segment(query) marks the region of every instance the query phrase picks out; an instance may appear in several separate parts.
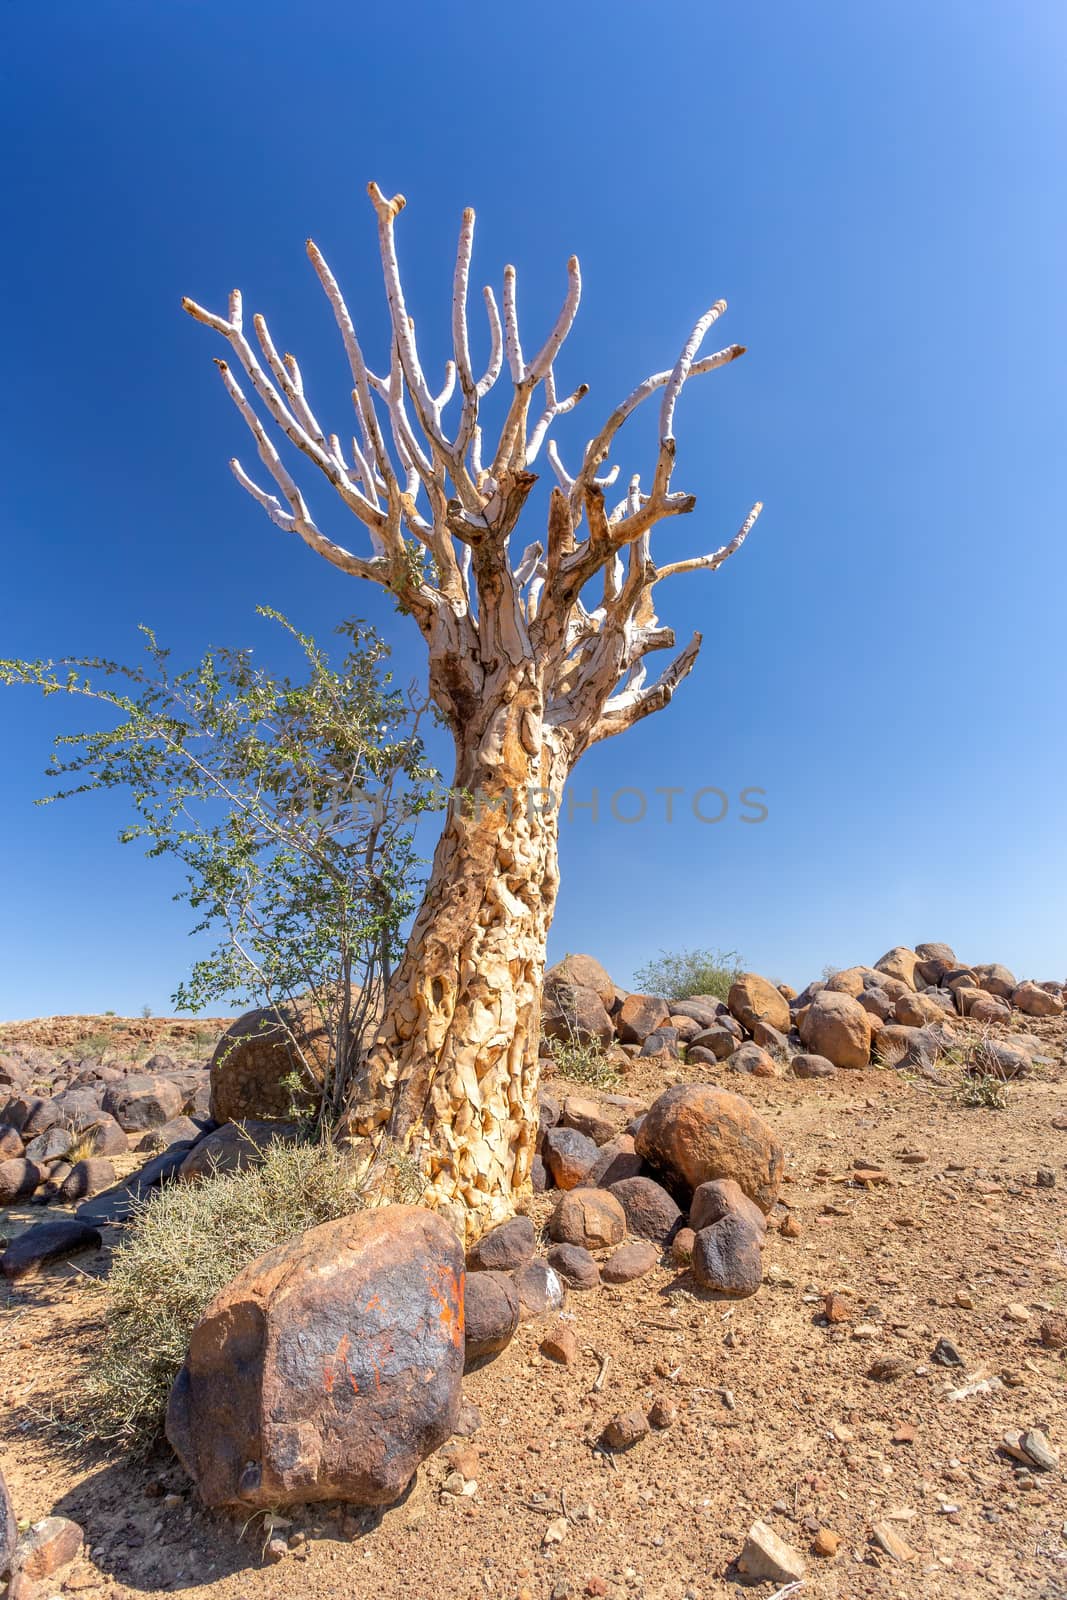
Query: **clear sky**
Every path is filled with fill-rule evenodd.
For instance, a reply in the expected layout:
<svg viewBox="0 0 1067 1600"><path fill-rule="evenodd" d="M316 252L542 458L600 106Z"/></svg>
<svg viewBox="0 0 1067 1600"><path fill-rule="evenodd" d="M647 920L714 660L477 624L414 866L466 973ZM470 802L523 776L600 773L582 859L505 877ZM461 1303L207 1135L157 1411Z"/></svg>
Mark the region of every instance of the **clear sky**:
<svg viewBox="0 0 1067 1600"><path fill-rule="evenodd" d="M321 636L346 614L378 622L408 673L422 661L414 625L271 525L230 479L226 458L250 447L210 364L218 342L179 311L183 292L219 309L236 283L324 392L344 397L342 355L302 245L311 233L327 253L376 357L385 333L367 178L409 198L398 229L420 332L444 352L456 227L464 204L478 208L477 282L516 262L530 343L556 312L569 253L583 260L584 304L558 376L592 385L579 435L648 372L670 363L695 315L720 294L731 304L721 337L750 347L744 360L686 390L676 484L699 495L697 513L661 527L659 551L696 554L727 539L756 497L768 508L746 548L718 574L677 579L663 589L663 620L706 636L699 664L668 710L587 756L571 781L576 801L599 789L603 814L563 823L561 898L549 953L593 951L622 983L660 947L735 946L753 967L792 983L926 938L1042 978L1066 976L1065 560L1067 345L1067 13L1057 0L822 0L751 5L397 0L391 7L273 0L56 0L46 7L8 2L0 15L4 347L0 655L136 654L136 623L149 621L184 662L212 642L271 644L254 606L269 603ZM113 796L35 810L53 730L77 722L72 707L0 691L0 1018L96 1009L164 1011L193 954L170 872L114 839L125 814ZM606 801L618 787L763 788L768 820L744 825L736 798L721 824L664 818L654 794L644 823L614 822ZM329 532L348 543L361 529L311 483ZM635 431L623 470L652 465L652 420Z"/></svg>

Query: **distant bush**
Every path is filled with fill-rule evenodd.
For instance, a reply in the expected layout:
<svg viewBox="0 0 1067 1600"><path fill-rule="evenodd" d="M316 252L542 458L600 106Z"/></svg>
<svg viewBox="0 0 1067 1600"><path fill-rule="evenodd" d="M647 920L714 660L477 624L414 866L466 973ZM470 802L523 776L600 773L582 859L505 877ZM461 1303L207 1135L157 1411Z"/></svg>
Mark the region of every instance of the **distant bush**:
<svg viewBox="0 0 1067 1600"><path fill-rule="evenodd" d="M635 985L639 991L674 999L683 999L698 995L709 995L725 1002L731 987L744 968L738 952L713 949L672 952L661 951L658 958L635 972Z"/></svg>
<svg viewBox="0 0 1067 1600"><path fill-rule="evenodd" d="M555 1044L553 1057L557 1074L568 1081L595 1088L612 1089L618 1086L621 1080L618 1068L607 1055L601 1045L595 1042L584 1044L574 1040Z"/></svg>
<svg viewBox="0 0 1067 1600"><path fill-rule="evenodd" d="M185 1357L191 1331L214 1296L251 1261L280 1242L311 1227L358 1210L362 1205L359 1182L349 1156L328 1143L274 1144L268 1147L261 1166L192 1183L167 1184L140 1210L115 1255L106 1288L108 1298L103 1348L78 1400L85 1432L95 1438L118 1442L128 1451L143 1452L152 1446L162 1431L169 1391Z"/></svg>

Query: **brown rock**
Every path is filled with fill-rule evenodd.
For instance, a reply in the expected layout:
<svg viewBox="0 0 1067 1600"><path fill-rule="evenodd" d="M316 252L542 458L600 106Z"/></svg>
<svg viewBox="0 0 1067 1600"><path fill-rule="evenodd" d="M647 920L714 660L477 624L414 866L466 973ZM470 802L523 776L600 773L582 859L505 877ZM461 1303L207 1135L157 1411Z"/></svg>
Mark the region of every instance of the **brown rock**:
<svg viewBox="0 0 1067 1600"><path fill-rule="evenodd" d="M870 988L864 990L856 997L860 1005L871 1014L883 1022L891 1019L894 1015L894 1008L897 1003L883 988Z"/></svg>
<svg viewBox="0 0 1067 1600"><path fill-rule="evenodd" d="M831 1077L837 1073L837 1067L823 1055L805 1053L792 1056L791 1066L794 1076L803 1079L811 1079Z"/></svg>
<svg viewBox="0 0 1067 1600"><path fill-rule="evenodd" d="M671 1259L677 1265L685 1267L690 1266L695 1240L695 1230L689 1227L682 1227L675 1235L670 1247Z"/></svg>
<svg viewBox="0 0 1067 1600"><path fill-rule="evenodd" d="M314 1108L330 1053L329 1036L313 1003L260 1008L245 1013L230 1026L216 1047L210 1065L210 1114L216 1121L273 1120L289 1121L301 1112Z"/></svg>
<svg viewBox="0 0 1067 1600"><path fill-rule="evenodd" d="M888 952L875 963L875 970L896 979L912 988L916 988L916 968L920 959L916 952L906 947L898 946Z"/></svg>
<svg viewBox="0 0 1067 1600"><path fill-rule="evenodd" d="M602 965L589 955L581 954L568 954L545 973L544 988L547 993L559 987L579 987L592 990L597 994L606 1010L610 1011L615 999L615 987L611 978Z"/></svg>
<svg viewBox="0 0 1067 1600"><path fill-rule="evenodd" d="M865 1066L869 1060L872 1033L870 1012L865 1011L851 996L823 989L814 998L800 1026L801 1037L810 1052L826 1057L838 1068L857 1068Z"/></svg>
<svg viewBox="0 0 1067 1600"><path fill-rule="evenodd" d="M542 1147L542 1159L555 1186L561 1189L570 1190L584 1183L598 1160L598 1149L591 1139L576 1130L556 1127L546 1133Z"/></svg>
<svg viewBox="0 0 1067 1600"><path fill-rule="evenodd" d="M747 1297L757 1292L762 1280L762 1264L761 1253L762 1231L753 1226L747 1217L731 1212L712 1225L697 1231L693 1247L692 1262L693 1280L703 1289L738 1298Z"/></svg>
<svg viewBox="0 0 1067 1600"><path fill-rule="evenodd" d="M738 1571L750 1579L784 1584L801 1580L806 1570L804 1557L776 1534L765 1522L758 1520L750 1528L737 1563Z"/></svg>
<svg viewBox="0 0 1067 1600"><path fill-rule="evenodd" d="M820 1557L831 1558L836 1555L842 1541L842 1535L828 1528L819 1528L812 1542L812 1553Z"/></svg>
<svg viewBox="0 0 1067 1600"><path fill-rule="evenodd" d="M908 1375L911 1370L908 1361L901 1357L883 1354L874 1359L867 1370L867 1376L875 1381L884 1382L896 1381Z"/></svg>
<svg viewBox="0 0 1067 1600"><path fill-rule="evenodd" d="M795 1214L790 1212L782 1220L779 1230L781 1237L793 1240L801 1236L803 1229Z"/></svg>
<svg viewBox="0 0 1067 1600"><path fill-rule="evenodd" d="M1055 1351L1067 1350L1067 1314L1061 1313L1052 1313L1045 1317L1040 1326L1039 1334L1042 1345L1046 1348Z"/></svg>
<svg viewBox="0 0 1067 1600"><path fill-rule="evenodd" d="M873 1524L871 1531L872 1541L895 1561L908 1564L916 1559L916 1553L895 1530L890 1522L884 1521Z"/></svg>
<svg viewBox="0 0 1067 1600"><path fill-rule="evenodd" d="M598 993L593 989L580 986L566 987L559 985L544 995L541 1012L541 1028L544 1038L564 1043L608 1045L614 1037L614 1023Z"/></svg>
<svg viewBox="0 0 1067 1600"><path fill-rule="evenodd" d="M558 1274L546 1261L535 1259L512 1274L520 1302L520 1317L522 1321L560 1311L563 1305L564 1297L563 1284Z"/></svg>
<svg viewBox="0 0 1067 1600"><path fill-rule="evenodd" d="M832 992L843 993L857 999L867 986L867 981L872 972L870 968L863 966L857 966L835 972L826 982L825 988Z"/></svg>
<svg viewBox="0 0 1067 1600"><path fill-rule="evenodd" d="M469 1271L512 1271L526 1265L535 1255L536 1235L533 1223L528 1216L513 1217L491 1229L471 1247L466 1258Z"/></svg>
<svg viewBox="0 0 1067 1600"><path fill-rule="evenodd" d="M614 1123L599 1102L586 1096L569 1095L562 1104L559 1126L574 1129L590 1138L599 1148L615 1138L617 1130Z"/></svg>
<svg viewBox="0 0 1067 1600"><path fill-rule="evenodd" d="M750 1033L758 1022L765 1022L782 1033L788 1033L791 1023L789 1003L769 980L753 973L743 973L731 986L727 1002L730 1012Z"/></svg>
<svg viewBox="0 0 1067 1600"><path fill-rule="evenodd" d="M980 987L992 996L1009 1000L1017 985L1017 980L1006 966L995 963L978 965L973 969Z"/></svg>
<svg viewBox="0 0 1067 1600"><path fill-rule="evenodd" d="M659 997L637 994L628 994L615 1019L616 1031L621 1042L642 1044L647 1036L669 1025L670 1010L665 1000Z"/></svg>
<svg viewBox="0 0 1067 1600"><path fill-rule="evenodd" d="M129 1148L129 1140L127 1135L114 1118L102 1112L92 1125L92 1153L96 1156L112 1156L126 1153Z"/></svg>
<svg viewBox="0 0 1067 1600"><path fill-rule="evenodd" d="M752 1040L741 1045L726 1059L724 1066L729 1071L741 1072L764 1078L773 1078L779 1076L777 1065L768 1051Z"/></svg>
<svg viewBox="0 0 1067 1600"><path fill-rule="evenodd" d="M691 1061L705 1059L701 1052L715 1062L725 1060L737 1049L739 1041L735 1033L719 1023L703 1030L693 1039L687 1051L687 1058Z"/></svg>
<svg viewBox="0 0 1067 1600"><path fill-rule="evenodd" d="M851 1319L852 1313L846 1301L840 1295L830 1292L825 1295L824 1300L823 1313L827 1321L831 1324L837 1324Z"/></svg>
<svg viewBox="0 0 1067 1600"><path fill-rule="evenodd" d="M601 1267L602 1280L606 1283L618 1285L628 1283L644 1276L658 1263L660 1253L656 1246L646 1239L631 1239L620 1245Z"/></svg>
<svg viewBox="0 0 1067 1600"><path fill-rule="evenodd" d="M562 1195L549 1221L549 1234L554 1242L581 1246L594 1250L616 1245L624 1238L626 1231L626 1215L620 1201L608 1190L578 1187Z"/></svg>
<svg viewBox="0 0 1067 1600"><path fill-rule="evenodd" d="M643 1165L642 1158L636 1154L633 1135L621 1134L600 1148L598 1158L584 1180L588 1186L609 1188L618 1181L640 1175Z"/></svg>
<svg viewBox="0 0 1067 1600"><path fill-rule="evenodd" d="M727 1215L736 1214L746 1219L761 1236L766 1228L766 1217L760 1208L744 1194L739 1185L732 1179L711 1180L699 1186L694 1193L690 1207L689 1220L690 1226L697 1232L718 1222Z"/></svg>
<svg viewBox="0 0 1067 1600"><path fill-rule="evenodd" d="M186 1363L171 1392L166 1434L209 1507L275 1508L294 1503L341 1499L355 1505L388 1504L404 1491L421 1460L451 1437L459 1417L464 1356L464 1275L462 1250L443 1219L419 1208L388 1205L317 1226L259 1257L216 1297L192 1332Z"/></svg>
<svg viewBox="0 0 1067 1600"><path fill-rule="evenodd" d="M0 1163L13 1159L23 1159L23 1141L20 1133L12 1125L0 1125Z"/></svg>
<svg viewBox="0 0 1067 1600"><path fill-rule="evenodd" d="M1059 995L1051 993L1033 981L1027 981L1018 985L1011 994L1011 1002L1014 1007L1027 1015L1039 1018L1057 1017L1063 1014L1064 1007L1063 1002Z"/></svg>
<svg viewBox="0 0 1067 1600"><path fill-rule="evenodd" d="M712 1179L732 1177L764 1213L770 1210L777 1197L784 1167L784 1155L770 1128L742 1097L708 1085L688 1084L670 1088L653 1103L634 1141L638 1153L654 1166L671 1174L691 1190Z"/></svg>
<svg viewBox="0 0 1067 1600"><path fill-rule="evenodd" d="M568 1244L555 1244L549 1252L548 1263L566 1284L577 1290L588 1290L600 1285L600 1271L596 1261L584 1247Z"/></svg>
<svg viewBox="0 0 1067 1600"><path fill-rule="evenodd" d="M81 1552L85 1536L80 1526L66 1517L48 1516L32 1525L18 1542L12 1568L26 1581L37 1582L53 1575L62 1568L71 1564Z"/></svg>
<svg viewBox="0 0 1067 1600"><path fill-rule="evenodd" d="M667 1246L682 1222L682 1213L668 1192L654 1180L643 1175L622 1180L612 1185L610 1192L622 1208L629 1232L636 1237L652 1241L663 1247Z"/></svg>
<svg viewBox="0 0 1067 1600"><path fill-rule="evenodd" d="M0 1161L0 1206L12 1205L30 1197L43 1179L43 1170L33 1161L22 1158Z"/></svg>
<svg viewBox="0 0 1067 1600"><path fill-rule="evenodd" d="M619 1413L612 1417L604 1429L601 1438L602 1445L611 1451L622 1451L630 1448L648 1436L650 1429L649 1421L645 1413L636 1408L624 1413Z"/></svg>
<svg viewBox="0 0 1067 1600"><path fill-rule="evenodd" d="M518 1290L510 1274L496 1271L481 1271L466 1276L464 1305L465 1365L467 1369L504 1349L515 1334L520 1320L520 1302Z"/></svg>
<svg viewBox="0 0 1067 1600"><path fill-rule="evenodd" d="M678 1408L671 1400L661 1397L655 1400L648 1413L648 1420L652 1428L658 1431L665 1431L674 1425L678 1416Z"/></svg>
<svg viewBox="0 0 1067 1600"><path fill-rule="evenodd" d="M564 1323L560 1323L543 1338L540 1345L541 1353L551 1360L569 1367L577 1360L578 1352L577 1338L572 1328Z"/></svg>

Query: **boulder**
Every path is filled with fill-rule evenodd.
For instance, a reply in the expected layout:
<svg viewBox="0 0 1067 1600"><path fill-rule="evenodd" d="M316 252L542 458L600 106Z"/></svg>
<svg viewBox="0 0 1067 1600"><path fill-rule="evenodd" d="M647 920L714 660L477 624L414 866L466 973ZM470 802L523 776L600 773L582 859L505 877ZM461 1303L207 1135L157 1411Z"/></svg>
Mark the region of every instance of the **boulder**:
<svg viewBox="0 0 1067 1600"><path fill-rule="evenodd" d="M961 1014L979 1023L1010 1022L1012 1013L1010 1004L981 988L961 988L956 990L956 1001Z"/></svg>
<svg viewBox="0 0 1067 1600"><path fill-rule="evenodd" d="M162 1126L181 1114L185 1097L175 1082L167 1078L132 1074L124 1080L109 1085L103 1096L102 1109L114 1118L124 1131L141 1133L151 1128Z"/></svg>
<svg viewBox="0 0 1067 1600"><path fill-rule="evenodd" d="M565 987L560 985L545 994L542 1001L541 1018L541 1031L544 1038L564 1043L608 1045L614 1037L615 1027L611 1017L596 990L580 986Z"/></svg>
<svg viewBox="0 0 1067 1600"><path fill-rule="evenodd" d="M738 1184L730 1179L719 1179L700 1185L694 1193L689 1216L689 1224L696 1233L710 1227L732 1213L743 1217L761 1237L766 1230L766 1217L757 1205L745 1195Z"/></svg>
<svg viewBox="0 0 1067 1600"><path fill-rule="evenodd" d="M952 948L945 943L933 942L926 942L915 945L915 955L923 961L939 960L951 966L956 964L957 958Z"/></svg>
<svg viewBox="0 0 1067 1600"><path fill-rule="evenodd" d="M261 1164L266 1150L272 1142L295 1143L300 1137L300 1129L294 1124L247 1119L241 1122L229 1122L197 1140L183 1157L178 1171L182 1182L197 1181L218 1174L244 1170ZM168 1148L181 1149L183 1141L177 1141Z"/></svg>
<svg viewBox="0 0 1067 1600"><path fill-rule="evenodd" d="M825 986L829 991L847 994L857 999L868 985L868 979L873 975L877 981L883 974L873 974L873 969L861 965L835 972L826 982Z"/></svg>
<svg viewBox="0 0 1067 1600"><path fill-rule="evenodd" d="M927 991L908 994L899 998L894 1005L893 1020L901 1025L913 1027L922 1027L931 1022L938 1021L949 1013L944 1002ZM954 1015L956 1008L956 1004L949 991L939 991L948 996L947 1006Z"/></svg>
<svg viewBox="0 0 1067 1600"><path fill-rule="evenodd" d="M467 1255L468 1271L506 1272L522 1267L532 1260L535 1252L536 1235L533 1223L528 1216L517 1215L493 1227L472 1246Z"/></svg>
<svg viewBox="0 0 1067 1600"><path fill-rule="evenodd" d="M693 1041L698 1033L702 1031L701 1024L692 1018L672 1011L669 1017L669 1027L673 1032L677 1041L683 1045L687 1045Z"/></svg>
<svg viewBox="0 0 1067 1600"><path fill-rule="evenodd" d="M80 1130L97 1122L102 1114L101 1101L98 1093L90 1089L82 1087L71 1087L53 1096L53 1104L59 1109L61 1122L70 1127Z"/></svg>
<svg viewBox="0 0 1067 1600"><path fill-rule="evenodd" d="M21 1126L22 1137L28 1142L42 1134L46 1133L63 1120L62 1110L53 1099L34 1097Z"/></svg>
<svg viewBox="0 0 1067 1600"><path fill-rule="evenodd" d="M693 1245L691 1269L695 1283L703 1289L738 1298L750 1296L757 1291L762 1280L761 1234L747 1218L735 1212L729 1212L713 1224L697 1231Z"/></svg>
<svg viewBox="0 0 1067 1600"><path fill-rule="evenodd" d="M682 1223L682 1213L672 1197L663 1186L647 1176L637 1176L619 1180L611 1186L611 1193L622 1208L628 1231L637 1237L654 1242L662 1248L667 1246Z"/></svg>
<svg viewBox="0 0 1067 1600"><path fill-rule="evenodd" d="M170 1393L166 1435L208 1506L273 1509L295 1503L340 1500L364 1506L390 1504L403 1493L421 1461L454 1434L459 1419L464 1358L464 1270L461 1246L443 1218L416 1207L386 1205L322 1224L284 1242L246 1267L211 1303L192 1333L186 1361Z"/></svg>
<svg viewBox="0 0 1067 1600"><path fill-rule="evenodd" d="M755 1045L761 1047L766 1051L773 1055L777 1053L783 1056L788 1052L789 1044L787 1034L762 1021L757 1021L752 1030L752 1038Z"/></svg>
<svg viewBox="0 0 1067 1600"><path fill-rule="evenodd" d="M920 959L917 952L906 947L898 946L889 951L874 964L875 970L896 979L912 988L917 987L917 978L916 969Z"/></svg>
<svg viewBox="0 0 1067 1600"><path fill-rule="evenodd" d="M65 1217L28 1228L9 1243L0 1260L0 1270L7 1279L16 1280L33 1275L43 1267L68 1256L89 1249L98 1249L102 1244L101 1236L97 1229L73 1217Z"/></svg>
<svg viewBox="0 0 1067 1600"><path fill-rule="evenodd" d="M669 1025L670 1010L665 1000L659 997L631 993L627 995L615 1019L616 1031L620 1042L642 1044L649 1034L656 1032Z"/></svg>
<svg viewBox="0 0 1067 1600"><path fill-rule="evenodd" d="M550 1130L545 1136L542 1147L542 1156L547 1170L555 1186L561 1189L570 1190L585 1182L598 1157L598 1147L585 1135L573 1129L556 1127Z"/></svg>
<svg viewBox="0 0 1067 1600"><path fill-rule="evenodd" d="M606 1189L579 1187L564 1193L558 1202L548 1224L549 1237L555 1242L582 1246L590 1250L608 1248L621 1242L626 1232L626 1216L620 1201Z"/></svg>
<svg viewBox="0 0 1067 1600"><path fill-rule="evenodd" d="M615 987L611 978L602 965L589 955L581 954L568 954L545 973L544 991L548 993L559 987L589 989L596 993L607 1011L611 1010L615 997Z"/></svg>
<svg viewBox="0 0 1067 1600"><path fill-rule="evenodd" d="M743 1098L710 1085L688 1084L670 1087L653 1103L635 1139L636 1151L655 1167L671 1175L691 1191L710 1179L731 1177L767 1213L777 1198L784 1167L783 1150L767 1124Z"/></svg>
<svg viewBox="0 0 1067 1600"><path fill-rule="evenodd" d="M778 1067L769 1052L754 1041L749 1041L735 1049L723 1064L727 1070L741 1072L759 1077L770 1078L779 1076Z"/></svg>
<svg viewBox="0 0 1067 1600"><path fill-rule="evenodd" d="M67 1129L55 1126L29 1140L25 1147L24 1154L25 1159L41 1164L48 1164L65 1157L73 1142L73 1134Z"/></svg>
<svg viewBox="0 0 1067 1600"><path fill-rule="evenodd" d="M715 1026L724 1015L728 1015L728 1009L726 1005L712 996L695 996L680 1000L670 1000L670 1020L680 1017L692 1019L703 1028Z"/></svg>
<svg viewBox="0 0 1067 1600"><path fill-rule="evenodd" d="M676 1060L680 1058L677 1032L672 1027L665 1026L646 1036L640 1047L639 1058L645 1058L661 1055L665 1055Z"/></svg>
<svg viewBox="0 0 1067 1600"><path fill-rule="evenodd" d="M108 1114L102 1112L91 1126L92 1154L99 1156L112 1156L126 1153L129 1148L129 1140L127 1135L114 1118Z"/></svg>
<svg viewBox="0 0 1067 1600"><path fill-rule="evenodd" d="M975 1046L972 1059L974 1070L1007 1081L1027 1075L1031 1069L1032 1058L1028 1051L1004 1040L982 1039Z"/></svg>
<svg viewBox="0 0 1067 1600"><path fill-rule="evenodd" d="M210 1064L210 1116L219 1123L251 1119L289 1121L301 1112L313 1109L330 1054L330 1041L317 1009L310 1003L302 1005L260 1008L245 1013L230 1026L217 1045Z"/></svg>
<svg viewBox="0 0 1067 1600"><path fill-rule="evenodd" d="M23 1141L20 1132L9 1124L2 1124L0 1128L0 1162L6 1161L10 1159L20 1159L23 1155Z"/></svg>
<svg viewBox="0 0 1067 1600"><path fill-rule="evenodd" d="M811 1052L826 1057L836 1066L844 1068L857 1068L865 1066L869 1059L872 1033L871 1016L854 998L839 992L822 990L814 997L800 1024L801 1039Z"/></svg>
<svg viewBox="0 0 1067 1600"><path fill-rule="evenodd" d="M598 1159L585 1178L585 1184L591 1187L609 1188L618 1181L637 1176L641 1173L643 1166L642 1158L636 1154L633 1135L621 1134L600 1149Z"/></svg>
<svg viewBox="0 0 1067 1600"><path fill-rule="evenodd" d="M995 963L978 965L973 969L979 986L991 995L1004 999L1009 999L1018 985L1015 977L1005 966Z"/></svg>
<svg viewBox="0 0 1067 1600"><path fill-rule="evenodd" d="M194 1142L200 1138L202 1130L190 1117L182 1115L165 1124L149 1130L138 1142L135 1147L138 1152L165 1149L179 1141Z"/></svg>
<svg viewBox="0 0 1067 1600"><path fill-rule="evenodd" d="M793 1056L791 1062L792 1073L798 1078L809 1079L830 1077L836 1075L837 1069L833 1062L820 1054L802 1053Z"/></svg>
<svg viewBox="0 0 1067 1600"><path fill-rule="evenodd" d="M569 1095L563 1103L558 1125L583 1133L599 1147L610 1141L616 1134L616 1126L599 1102L586 1096Z"/></svg>
<svg viewBox="0 0 1067 1600"><path fill-rule="evenodd" d="M727 1005L732 1015L751 1033L757 1021L766 1022L782 1033L788 1033L791 1020L789 1003L776 987L766 979L754 973L744 973L737 978L730 988Z"/></svg>
<svg viewBox="0 0 1067 1600"><path fill-rule="evenodd" d="M596 1261L586 1248L561 1242L553 1246L548 1255L548 1264L568 1286L580 1290L594 1289L600 1282L600 1272Z"/></svg>
<svg viewBox="0 0 1067 1600"><path fill-rule="evenodd" d="M464 1303L465 1371L505 1349L516 1331L520 1320L520 1299L518 1290L510 1274L491 1270L478 1272L466 1278Z"/></svg>
<svg viewBox="0 0 1067 1600"><path fill-rule="evenodd" d="M520 1302L520 1316L523 1321L560 1311L564 1300L563 1284L557 1272L545 1260L535 1259L513 1273L513 1279Z"/></svg>
<svg viewBox="0 0 1067 1600"><path fill-rule="evenodd" d="M20 1157L0 1161L0 1206L12 1205L29 1198L44 1179L46 1173L36 1162Z"/></svg>
<svg viewBox="0 0 1067 1600"><path fill-rule="evenodd" d="M602 1280L606 1283L618 1285L633 1281L647 1274L659 1261L659 1250L647 1239L631 1239L621 1244L601 1267Z"/></svg>
<svg viewBox="0 0 1067 1600"><path fill-rule="evenodd" d="M727 1059L738 1046L739 1041L737 1035L726 1026L716 1025L701 1031L692 1041L687 1052L688 1059L693 1059L696 1051L704 1052L698 1059L706 1059L717 1062Z"/></svg>
<svg viewBox="0 0 1067 1600"><path fill-rule="evenodd" d="M62 1181L58 1191L58 1199L65 1204L72 1205L96 1195L115 1183L116 1175L112 1162L104 1157L92 1157L77 1162Z"/></svg>
<svg viewBox="0 0 1067 1600"><path fill-rule="evenodd" d="M883 1021L889 1021L894 1015L894 1008L896 1003L892 997L881 987L866 988L856 997L860 1005L871 1014Z"/></svg>
<svg viewBox="0 0 1067 1600"><path fill-rule="evenodd" d="M1014 1007L1027 1015L1039 1018L1057 1017L1063 1014L1064 1007L1062 998L1032 981L1026 981L1016 986L1011 995L1011 1002Z"/></svg>

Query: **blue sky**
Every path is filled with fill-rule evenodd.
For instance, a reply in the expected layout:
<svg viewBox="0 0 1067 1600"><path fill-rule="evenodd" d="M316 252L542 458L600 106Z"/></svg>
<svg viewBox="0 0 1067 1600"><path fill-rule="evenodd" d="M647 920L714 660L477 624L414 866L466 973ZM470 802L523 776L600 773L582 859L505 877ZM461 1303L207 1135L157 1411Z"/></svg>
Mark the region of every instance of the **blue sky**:
<svg viewBox="0 0 1067 1600"><path fill-rule="evenodd" d="M579 435L648 372L670 363L696 314L721 293L731 304L721 335L749 346L745 360L690 387L680 408L678 485L699 495L697 513L660 529L659 552L694 554L723 542L756 497L767 509L748 545L726 568L664 586L663 620L706 636L700 663L668 711L587 756L571 780L576 801L627 786L766 790L767 822L674 820L564 822L560 903L549 953L589 949L622 981L659 948L737 947L751 966L795 983L902 943L946 938L969 960L1003 960L1021 973L1062 978L1066 972L1064 791L1067 232L1062 183L1067 140L1067 12L1052 2L818 0L815 5L401 3L391 6L61 0L46 8L7 4L0 20L4 347L2 655L135 654L137 622L150 622L184 660L214 642L271 644L254 606L269 603L321 636L346 614L371 618L394 640L401 672L418 670L421 650L412 624L272 527L229 478L227 457L249 449L210 364L217 343L178 310L183 292L219 309L236 283L322 393L344 397L341 355L302 244L311 233L327 253L375 353L385 331L367 178L409 197L399 233L420 334L443 353L456 228L464 204L478 208L477 281L498 283L505 260L517 263L528 340L556 314L568 254L581 255L585 298L559 381L592 385ZM53 731L76 723L71 708L2 691L0 1017L168 1004L193 954L169 870L114 842L124 814L115 796L35 810ZM623 469L652 464L652 420L634 430ZM347 541L360 530L312 484L327 529Z"/></svg>

